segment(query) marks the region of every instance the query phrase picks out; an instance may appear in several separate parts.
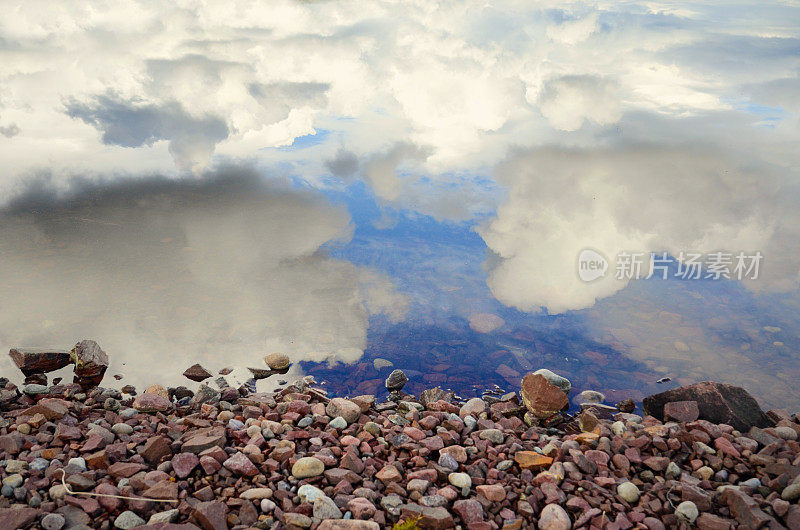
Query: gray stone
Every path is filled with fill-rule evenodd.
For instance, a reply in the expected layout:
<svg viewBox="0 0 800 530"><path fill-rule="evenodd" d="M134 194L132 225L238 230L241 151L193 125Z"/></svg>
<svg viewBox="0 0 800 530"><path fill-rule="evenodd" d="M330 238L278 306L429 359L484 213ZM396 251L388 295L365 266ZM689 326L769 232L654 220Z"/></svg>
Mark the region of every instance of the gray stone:
<svg viewBox="0 0 800 530"><path fill-rule="evenodd" d="M569 394L571 390L571 383L568 379L553 372L547 369L542 368L532 373L535 375L537 374L543 376L548 382L562 390L565 394Z"/></svg>
<svg viewBox="0 0 800 530"><path fill-rule="evenodd" d="M128 530L145 524L144 520L133 512L129 510L123 512L115 519L114 523L114 527L121 530Z"/></svg>
<svg viewBox="0 0 800 530"><path fill-rule="evenodd" d="M630 504L635 504L639 499L640 495L640 491L638 487L631 482L627 481L620 484L617 488L617 492L620 497L624 500Z"/></svg>
<svg viewBox="0 0 800 530"><path fill-rule="evenodd" d="M43 530L60 530L65 524L65 517L58 513L49 513L42 518L41 523Z"/></svg>

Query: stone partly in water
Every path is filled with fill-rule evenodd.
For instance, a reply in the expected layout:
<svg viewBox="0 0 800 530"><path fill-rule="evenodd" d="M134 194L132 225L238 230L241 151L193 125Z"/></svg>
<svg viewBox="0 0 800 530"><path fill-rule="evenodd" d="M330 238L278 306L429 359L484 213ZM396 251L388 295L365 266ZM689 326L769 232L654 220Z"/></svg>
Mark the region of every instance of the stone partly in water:
<svg viewBox="0 0 800 530"><path fill-rule="evenodd" d="M189 379L196 382L200 382L212 376L206 369L199 364L195 364L190 367L184 371L183 375Z"/></svg>
<svg viewBox="0 0 800 530"><path fill-rule="evenodd" d="M575 401L578 405L589 404L599 404L605 402L605 397L602 393L592 390L585 390L576 396Z"/></svg>
<svg viewBox="0 0 800 530"><path fill-rule="evenodd" d="M532 373L536 374L541 375L549 382L557 387L562 390L565 394L569 394L571 390L571 383L568 379L553 372L547 369L540 369Z"/></svg>
<svg viewBox="0 0 800 530"><path fill-rule="evenodd" d="M70 352L70 357L75 366L75 376L74 381L85 388L97 386L101 382L109 364L109 360L107 355L94 340L84 340L76 344L76 345Z"/></svg>
<svg viewBox="0 0 800 530"><path fill-rule="evenodd" d="M666 403L681 401L696 401L699 409L699 418L715 423L724 423L732 426L739 431L746 432L752 427L765 427L770 425L769 420L760 408L756 400L745 390L736 386L706 381L688 386L678 388L647 397L643 401L644 412L663 421Z"/></svg>
<svg viewBox="0 0 800 530"><path fill-rule="evenodd" d="M289 367L291 363L289 358L286 354L277 352L276 353L272 353L265 356L264 360L267 366L272 370L279 372L286 371Z"/></svg>
<svg viewBox="0 0 800 530"><path fill-rule="evenodd" d="M525 375L522 381L520 394L523 402L527 409L538 419L547 419L566 407L569 403L567 395L559 388L548 381L543 375L534 373Z"/></svg>
<svg viewBox="0 0 800 530"><path fill-rule="evenodd" d="M29 348L13 348L9 350L9 355L14 363L23 373L26 377L38 373L48 373L62 368L66 366L70 363L70 353L64 350Z"/></svg>
<svg viewBox="0 0 800 530"><path fill-rule="evenodd" d="M385 386L390 392L399 391L404 387L408 380L408 378L404 372L400 369L396 369L391 373L385 381Z"/></svg>

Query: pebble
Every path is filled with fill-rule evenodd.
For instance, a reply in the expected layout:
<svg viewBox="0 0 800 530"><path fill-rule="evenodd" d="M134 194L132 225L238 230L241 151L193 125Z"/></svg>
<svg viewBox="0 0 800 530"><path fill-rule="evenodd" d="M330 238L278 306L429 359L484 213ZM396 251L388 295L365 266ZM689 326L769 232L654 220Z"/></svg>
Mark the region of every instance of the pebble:
<svg viewBox="0 0 800 530"><path fill-rule="evenodd" d="M692 525L699 516L699 512L695 503L691 501L683 501L675 508L675 515L678 519L678 520L686 523Z"/></svg>
<svg viewBox="0 0 800 530"><path fill-rule="evenodd" d="M128 510L121 513L114 521L114 527L121 530L128 530L145 524L145 521L135 513L132 511Z"/></svg>
<svg viewBox="0 0 800 530"><path fill-rule="evenodd" d="M337 416L331 420L328 424L329 427L333 429L341 430L347 427L347 422L342 416ZM366 431L366 425L365 428Z"/></svg>
<svg viewBox="0 0 800 530"><path fill-rule="evenodd" d="M111 430L114 434L121 435L129 435L133 433L134 429L132 426L125 423L117 423L112 426Z"/></svg>
<svg viewBox="0 0 800 530"><path fill-rule="evenodd" d="M325 469L324 463L315 457L303 457L298 459L292 467L292 475L296 478L300 479L313 477L321 475Z"/></svg>
<svg viewBox="0 0 800 530"><path fill-rule="evenodd" d="M260 504L260 508L263 513L271 513L276 507L276 505L272 500L265 498L261 500Z"/></svg>
<svg viewBox="0 0 800 530"><path fill-rule="evenodd" d="M396 369L389 375L385 381L385 386L390 392L395 391L400 391L404 387L408 380L408 378L404 372L400 369Z"/></svg>
<svg viewBox="0 0 800 530"><path fill-rule="evenodd" d="M640 495L640 491L638 487L630 481L627 481L620 484L617 488L617 492L621 498L630 504L634 504L638 502Z"/></svg>
<svg viewBox="0 0 800 530"><path fill-rule="evenodd" d="M453 472L448 475L448 480L451 484L457 488L461 489L464 495L468 494L463 492L468 492L472 485L472 481L470 476L465 473Z"/></svg>
<svg viewBox="0 0 800 530"><path fill-rule="evenodd" d="M542 510L540 514L537 528L541 530L569 530L572 528L572 524L568 514L559 504L547 504Z"/></svg>
<svg viewBox="0 0 800 530"><path fill-rule="evenodd" d="M49 513L42 518L41 523L43 530L59 530L64 526L66 521L64 516L58 513Z"/></svg>
<svg viewBox="0 0 800 530"><path fill-rule="evenodd" d="M266 365L271 369L277 371L281 371L289 368L290 364L290 359L286 354L277 352L266 355L264 359Z"/></svg>

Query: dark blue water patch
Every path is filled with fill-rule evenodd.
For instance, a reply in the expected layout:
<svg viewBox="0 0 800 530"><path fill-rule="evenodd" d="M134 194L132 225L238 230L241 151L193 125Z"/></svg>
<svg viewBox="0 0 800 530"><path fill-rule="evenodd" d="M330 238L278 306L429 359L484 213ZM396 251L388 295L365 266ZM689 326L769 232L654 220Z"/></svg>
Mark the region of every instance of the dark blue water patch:
<svg viewBox="0 0 800 530"><path fill-rule="evenodd" d="M657 377L642 364L631 360L608 346L589 339L577 318L539 319L537 323L483 335L472 331L463 319L453 318L434 325L425 325L403 322L382 330L371 326L364 356L358 364L330 366L317 363L300 363L304 371L326 382L329 389L336 395L376 394L380 397L386 397L384 381L393 368L401 368L410 378L404 391L418 396L424 389L439 386L466 398L481 395L482 391L495 385L505 391L518 391L523 374L542 368L548 368L570 379L573 385L573 396L585 389L595 389L606 393L611 402L631 396L639 401L644 395L665 389L655 383ZM374 362L377 358L392 362L393 367L377 369Z"/></svg>

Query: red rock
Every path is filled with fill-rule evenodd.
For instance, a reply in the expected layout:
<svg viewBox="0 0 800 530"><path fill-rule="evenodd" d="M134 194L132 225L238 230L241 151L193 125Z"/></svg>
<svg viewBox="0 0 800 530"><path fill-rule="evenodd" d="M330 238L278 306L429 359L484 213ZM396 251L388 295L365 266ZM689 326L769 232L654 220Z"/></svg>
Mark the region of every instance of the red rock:
<svg viewBox="0 0 800 530"><path fill-rule="evenodd" d="M192 453L179 453L172 458L172 467L178 478L186 478L197 466L200 462L198 457Z"/></svg>
<svg viewBox="0 0 800 530"><path fill-rule="evenodd" d="M567 406L569 402L566 394L559 388L547 381L547 379L540 374L535 374L529 373L522 380L520 395L521 395L523 403L530 412L540 419L546 419L555 414Z"/></svg>
<svg viewBox="0 0 800 530"><path fill-rule="evenodd" d="M189 379L196 382L200 382L212 376L208 371L199 364L195 364L188 368L184 371L183 375Z"/></svg>
<svg viewBox="0 0 800 530"><path fill-rule="evenodd" d="M660 472L665 470L669 463L670 459L666 457L661 457L653 456L643 460L644 465L645 465L654 471Z"/></svg>
<svg viewBox="0 0 800 530"><path fill-rule="evenodd" d="M551 465L553 461L553 458L542 455L534 451L517 451L514 456L514 459L520 467L520 468L525 469L540 470Z"/></svg>
<svg viewBox="0 0 800 530"><path fill-rule="evenodd" d="M144 446L139 450L141 457L151 465L157 465L163 458L172 454L169 442L163 436L155 436L147 439ZM148 394L152 396L156 394Z"/></svg>
<svg viewBox="0 0 800 530"><path fill-rule="evenodd" d="M731 456L735 458L739 458L741 456L739 452L733 445L730 441L723 437L719 437L714 440L714 446L725 455Z"/></svg>
<svg viewBox="0 0 800 530"><path fill-rule="evenodd" d="M251 477L258 474L258 470L249 458L240 452L237 452L224 462L224 467L241 476Z"/></svg>
<svg viewBox="0 0 800 530"><path fill-rule="evenodd" d="M221 467L221 463L213 457L206 455L200 457L199 462L205 473L210 475L216 473Z"/></svg>
<svg viewBox="0 0 800 530"><path fill-rule="evenodd" d="M192 518L205 530L227 530L228 526L226 518L227 508L224 502L218 501L212 501L208 502L202 502L196 505L192 511Z"/></svg>
<svg viewBox="0 0 800 530"><path fill-rule="evenodd" d="M155 499L178 499L178 484L167 479L168 480L162 480L144 491L142 495L143 497Z"/></svg>
<svg viewBox="0 0 800 530"><path fill-rule="evenodd" d="M128 478L132 476L145 468L145 466L141 464L129 462L117 462L108 467L108 473L116 480L123 478Z"/></svg>
<svg viewBox="0 0 800 530"><path fill-rule="evenodd" d="M572 524L568 514L562 507L557 504L547 504L542 510L539 516L538 527L541 530L571 530ZM619 528L630 528L630 525L626 527L622 526Z"/></svg>
<svg viewBox="0 0 800 530"><path fill-rule="evenodd" d="M697 401L676 401L674 402L669 402L664 405L664 416L665 420L674 420L683 423L689 423L697 420L700 414Z"/></svg>
<svg viewBox="0 0 800 530"><path fill-rule="evenodd" d="M356 497L348 502L347 507L352 513L355 519L370 519L376 514L376 508L372 502L365 498Z"/></svg>
<svg viewBox="0 0 800 530"><path fill-rule="evenodd" d="M504 488L501 484L486 484L475 486L478 493L484 496L487 500L499 503L506 499L506 492Z"/></svg>
<svg viewBox="0 0 800 530"><path fill-rule="evenodd" d="M74 365L75 376L74 381L85 388L96 386L100 383L109 364L108 356L99 346L94 340L83 340L75 345L75 346L70 352L70 358Z"/></svg>
<svg viewBox="0 0 800 530"><path fill-rule="evenodd" d="M759 406L756 400L742 388L730 385L705 381L688 386L678 388L647 397L643 401L643 408L646 413L663 420L665 403L680 401L696 401L699 409L699 417L716 424L725 423L743 432L747 432L752 426L763 427L769 426L770 422Z"/></svg>
<svg viewBox="0 0 800 530"><path fill-rule="evenodd" d="M449 454L454 460L460 464L466 463L468 457L465 448L457 445L453 445L440 449L440 454Z"/></svg>
<svg viewBox="0 0 800 530"><path fill-rule="evenodd" d="M740 491L732 489L727 489L722 494L721 499L730 509L732 514L739 524L744 525L750 528L758 528L769 523L773 519L760 509L758 503L751 497Z"/></svg>
<svg viewBox="0 0 800 530"><path fill-rule="evenodd" d="M171 402L167 398L155 393L143 393L135 398L132 407L140 412L146 412L150 413L157 412L166 412L170 410L172 406Z"/></svg>
<svg viewBox="0 0 800 530"><path fill-rule="evenodd" d="M198 454L213 447L224 447L226 440L225 433L209 433L207 434L199 434L191 436L182 446L182 451Z"/></svg>
<svg viewBox="0 0 800 530"><path fill-rule="evenodd" d="M317 528L317 530L379 530L380 528L377 522L357 520L333 519L326 519L321 522Z"/></svg>
<svg viewBox="0 0 800 530"><path fill-rule="evenodd" d="M453 511L455 511L462 520L462 521L468 525L478 522L483 521L484 516L483 513L483 509L481 505L478 501L471 499L467 500L463 499L455 502L453 506Z"/></svg>
<svg viewBox="0 0 800 530"><path fill-rule="evenodd" d="M20 529L26 527L36 519L40 512L34 508L26 507L19 508L15 507L13 508L6 508L0 509L0 528L5 529Z"/></svg>
<svg viewBox="0 0 800 530"><path fill-rule="evenodd" d="M402 480L402 477L396 467L391 465L386 465L379 471L375 475L376 478L380 480L385 484L393 482L398 482Z"/></svg>
<svg viewBox="0 0 800 530"><path fill-rule="evenodd" d="M117 498L109 497L97 497L98 502L107 512L112 513L117 511L122 505L122 500ZM106 483L100 483L94 490L95 493L106 495L120 495L119 490L113 485Z"/></svg>
<svg viewBox="0 0 800 530"><path fill-rule="evenodd" d="M21 415L26 416L33 416L36 414L42 414L47 420L52 421L60 419L69 412L69 402L55 398L46 398L41 400L35 405L25 410Z"/></svg>
<svg viewBox="0 0 800 530"><path fill-rule="evenodd" d="M702 513L696 521L696 525L699 530L730 530L733 524L732 520L723 518L710 513Z"/></svg>
<svg viewBox="0 0 800 530"><path fill-rule="evenodd" d="M97 516L104 510L96 499L89 497L75 497L68 495L64 499L65 503L72 506L78 507L90 516Z"/></svg>

